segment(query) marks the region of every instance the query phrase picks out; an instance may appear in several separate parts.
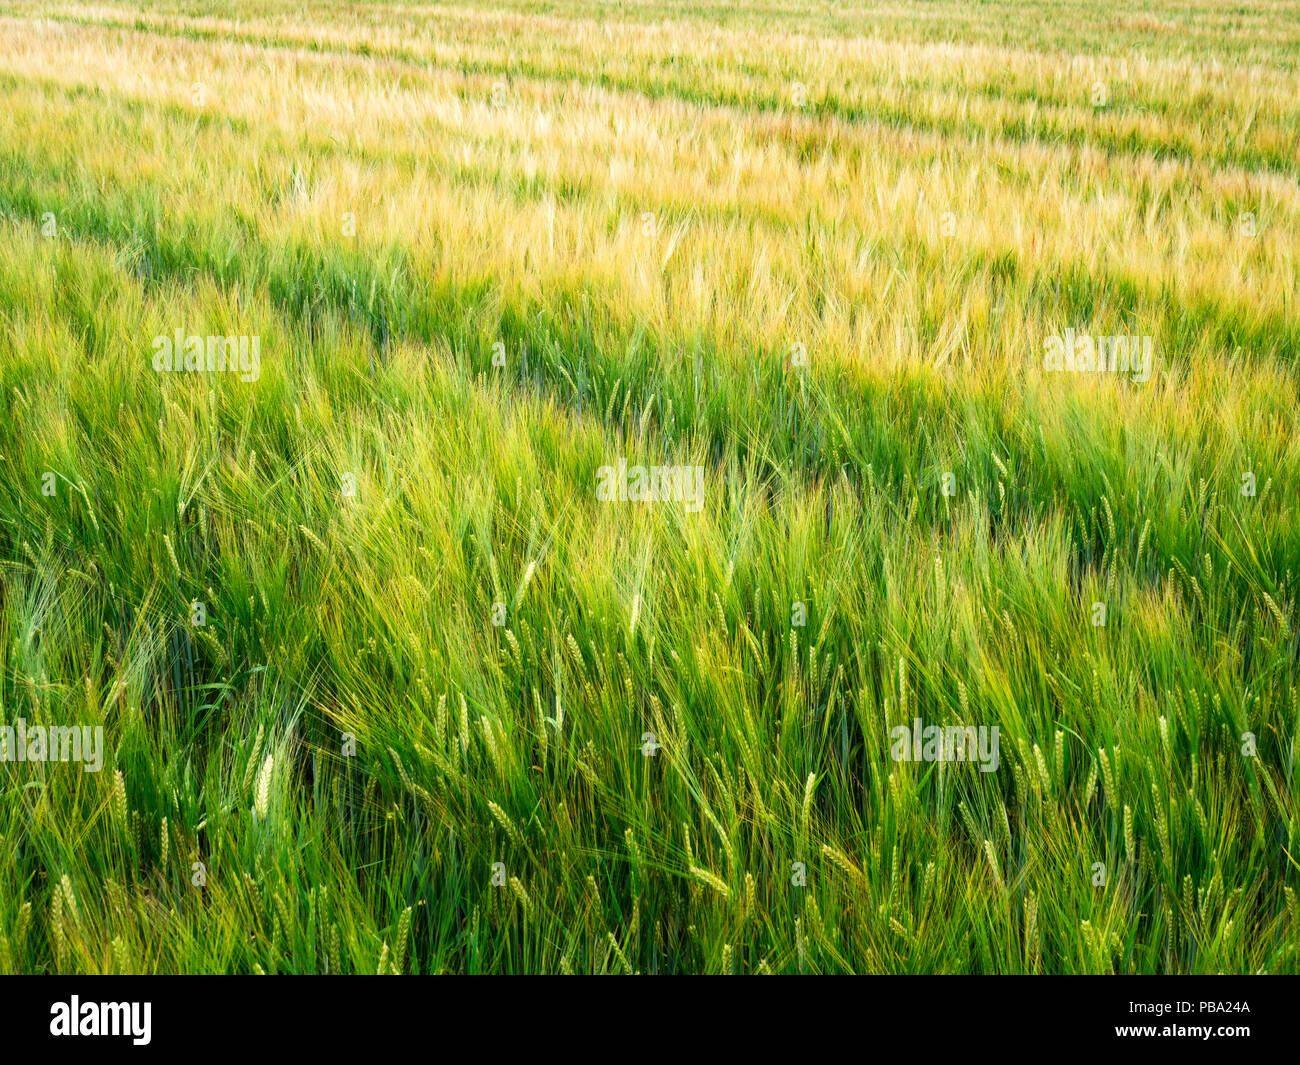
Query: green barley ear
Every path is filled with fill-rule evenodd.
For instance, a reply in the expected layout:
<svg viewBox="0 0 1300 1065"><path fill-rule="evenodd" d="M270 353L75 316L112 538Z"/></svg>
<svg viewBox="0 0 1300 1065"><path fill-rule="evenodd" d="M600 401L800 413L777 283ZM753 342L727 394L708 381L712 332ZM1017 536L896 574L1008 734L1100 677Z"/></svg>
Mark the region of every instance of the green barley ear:
<svg viewBox="0 0 1300 1065"><path fill-rule="evenodd" d="M902 809L907 799L902 790L902 781L896 772L889 773L889 801L897 809Z"/></svg>
<svg viewBox="0 0 1300 1065"><path fill-rule="evenodd" d="M642 864L642 855L633 831L630 827L625 830L624 837L631 861L634 883L640 886L642 882L641 868Z"/></svg>
<svg viewBox="0 0 1300 1065"><path fill-rule="evenodd" d="M112 802L114 818L120 826L126 826L128 818L127 800L124 776L121 770L114 770Z"/></svg>
<svg viewBox="0 0 1300 1065"><path fill-rule="evenodd" d="M523 835L513 821L503 809L494 802L488 801L488 807L493 816L505 831L513 843L521 848L525 846Z"/></svg>
<svg viewBox="0 0 1300 1065"><path fill-rule="evenodd" d="M965 801L962 800L958 802L958 813L969 834L973 841L979 839L981 835L977 827L973 817Z"/></svg>
<svg viewBox="0 0 1300 1065"><path fill-rule="evenodd" d="M898 660L898 680L900 721L907 721L907 671L905 658L901 655Z"/></svg>
<svg viewBox="0 0 1300 1065"><path fill-rule="evenodd" d="M1041 954L1037 923L1038 913L1038 903L1035 895L1031 892L1024 900L1026 952L1027 963L1031 973L1037 974L1040 968Z"/></svg>
<svg viewBox="0 0 1300 1065"><path fill-rule="evenodd" d="M170 539L165 533L163 537L167 552L175 574L178 578L182 576L182 572L174 549Z"/></svg>
<svg viewBox="0 0 1300 1065"><path fill-rule="evenodd" d="M522 882L518 877L512 876L509 881L509 885L512 891L521 903L526 913L531 913L532 909L532 901Z"/></svg>
<svg viewBox="0 0 1300 1065"><path fill-rule="evenodd" d="M258 819L265 819L269 808L270 787L274 765L274 755L268 755L264 762L258 778L255 797L254 810Z"/></svg>
<svg viewBox="0 0 1300 1065"><path fill-rule="evenodd" d="M387 749L389 754L392 758L397 768L399 777L407 791L414 793L416 790L416 786L407 773L399 755L390 745Z"/></svg>
<svg viewBox="0 0 1300 1065"><path fill-rule="evenodd" d="M612 932L607 932L607 940L610 948L619 962L621 968L625 975L629 975L633 974L633 968L624 952L620 946Z"/></svg>
<svg viewBox="0 0 1300 1065"><path fill-rule="evenodd" d="M1006 892L1006 885L998 863L995 848L992 841L986 839L984 842L984 851L989 865L992 871L996 883L1000 891Z"/></svg>
<svg viewBox="0 0 1300 1065"><path fill-rule="evenodd" d="M1118 811L1118 797L1115 792L1115 783L1113 773L1107 753L1104 748L1099 748L1099 758L1106 795L1106 804L1113 811Z"/></svg>
<svg viewBox="0 0 1300 1065"><path fill-rule="evenodd" d="M328 949L330 972L337 975L342 973L340 936L337 924L331 923L329 935Z"/></svg>
<svg viewBox="0 0 1300 1065"><path fill-rule="evenodd" d="M824 936L823 920L817 900L816 895L809 895L806 903L808 923L815 939L822 940Z"/></svg>
<svg viewBox="0 0 1300 1065"><path fill-rule="evenodd" d="M164 816L161 821L160 836L160 859L161 869L164 875L167 873L169 854L169 834L168 819Z"/></svg>
<svg viewBox="0 0 1300 1065"><path fill-rule="evenodd" d="M69 876L65 873L61 878L59 888L62 892L65 904L65 912L71 919L71 923L76 930L80 931L80 914Z"/></svg>
<svg viewBox="0 0 1300 1065"><path fill-rule="evenodd" d="M809 824L811 804L815 788L816 774L811 772L806 779L800 811L799 830L799 841L801 845L806 846L808 838Z"/></svg>
<svg viewBox="0 0 1300 1065"><path fill-rule="evenodd" d="M1153 802L1153 814L1158 839L1162 856L1167 864L1172 861L1168 817L1165 811L1157 783L1153 780L1151 786ZM1170 799L1175 818L1177 817L1177 799Z"/></svg>
<svg viewBox="0 0 1300 1065"><path fill-rule="evenodd" d="M52 898L50 920L51 934L54 944L56 967L60 970L65 969L65 961L67 954L67 943L63 920L63 911L64 899L61 891L55 891Z"/></svg>
<svg viewBox="0 0 1300 1065"><path fill-rule="evenodd" d="M399 920L396 938L396 968L400 973L405 968L412 909L409 905L403 912Z"/></svg>
<svg viewBox="0 0 1300 1065"><path fill-rule="evenodd" d="M1289 640L1291 633L1290 626L1285 616L1272 596L1266 592L1261 592L1266 605L1281 629L1281 633L1284 640Z"/></svg>
<svg viewBox="0 0 1300 1065"><path fill-rule="evenodd" d="M934 861L929 861L926 865L923 878L921 896L925 899L931 898L933 893L935 879L937 872L937 867Z"/></svg>
<svg viewBox="0 0 1300 1065"><path fill-rule="evenodd" d="M307 540L323 553L327 554L328 550L324 542L303 524L298 524L299 531L303 533Z"/></svg>
<svg viewBox="0 0 1300 1065"><path fill-rule="evenodd" d="M494 731L487 715L480 715L480 725L491 761L498 770L504 772L504 767Z"/></svg>
<svg viewBox="0 0 1300 1065"><path fill-rule="evenodd" d="M725 898L730 898L730 889L724 881L707 870L693 865L689 867L690 874L714 890Z"/></svg>
<svg viewBox="0 0 1300 1065"><path fill-rule="evenodd" d="M295 915L291 915L285 896L277 889L272 897L276 910L279 925L285 932L286 936L291 937L296 923Z"/></svg>
<svg viewBox="0 0 1300 1065"><path fill-rule="evenodd" d="M862 873L846 854L824 843L820 851L824 857L845 872L852 880L857 881L862 880Z"/></svg>
<svg viewBox="0 0 1300 1065"><path fill-rule="evenodd" d="M1051 785L1051 780L1044 756L1038 744L1033 744L1033 752L1037 770L1042 789L1045 794L1050 796L1052 792Z"/></svg>

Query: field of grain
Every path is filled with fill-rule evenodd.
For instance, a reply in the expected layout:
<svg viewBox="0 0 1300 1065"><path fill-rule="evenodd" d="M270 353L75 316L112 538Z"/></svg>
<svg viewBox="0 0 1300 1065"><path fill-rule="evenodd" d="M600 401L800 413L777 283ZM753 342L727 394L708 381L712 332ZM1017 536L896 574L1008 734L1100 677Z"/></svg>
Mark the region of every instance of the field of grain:
<svg viewBox="0 0 1300 1065"><path fill-rule="evenodd" d="M43 973L1271 973L1300 971L1300 644L1300 304L1300 0L1068 4L1055 0L844 3L528 0L445 4L0 0L0 727L0 972ZM900 757L896 729L919 721L997 736L997 763ZM605 498L603 467L699 468L698 494L654 502ZM102 737L101 765L39 756L19 737L68 725ZM251 340L237 370L182 364L190 336ZM1083 338L1125 337L1130 370L1074 358Z"/></svg>

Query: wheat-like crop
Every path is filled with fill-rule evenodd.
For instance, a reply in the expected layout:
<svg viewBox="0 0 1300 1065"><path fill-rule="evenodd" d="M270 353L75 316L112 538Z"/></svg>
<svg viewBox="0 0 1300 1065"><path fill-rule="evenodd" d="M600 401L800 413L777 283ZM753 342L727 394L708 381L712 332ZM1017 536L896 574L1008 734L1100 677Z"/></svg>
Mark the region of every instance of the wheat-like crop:
<svg viewBox="0 0 1300 1065"><path fill-rule="evenodd" d="M1297 972L1300 929L1290 855L1300 854L1296 647L1300 376L1300 21L1297 0L1056 3L825 4L464 0L453 5L0 1L0 718L102 728L106 779L73 765L0 759L0 969L27 972L920 972Z"/></svg>

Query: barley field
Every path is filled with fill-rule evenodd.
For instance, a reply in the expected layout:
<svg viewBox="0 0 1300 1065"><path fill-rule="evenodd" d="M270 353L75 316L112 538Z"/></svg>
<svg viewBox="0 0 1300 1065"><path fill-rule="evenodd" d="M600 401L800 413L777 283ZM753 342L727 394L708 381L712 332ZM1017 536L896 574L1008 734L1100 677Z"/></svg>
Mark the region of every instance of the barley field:
<svg viewBox="0 0 1300 1065"><path fill-rule="evenodd" d="M461 0L455 4L0 0L0 973L1300 973L1299 603L1300 599L1300 0L1063 3L1058 0L802 3L791 0Z"/></svg>

